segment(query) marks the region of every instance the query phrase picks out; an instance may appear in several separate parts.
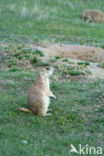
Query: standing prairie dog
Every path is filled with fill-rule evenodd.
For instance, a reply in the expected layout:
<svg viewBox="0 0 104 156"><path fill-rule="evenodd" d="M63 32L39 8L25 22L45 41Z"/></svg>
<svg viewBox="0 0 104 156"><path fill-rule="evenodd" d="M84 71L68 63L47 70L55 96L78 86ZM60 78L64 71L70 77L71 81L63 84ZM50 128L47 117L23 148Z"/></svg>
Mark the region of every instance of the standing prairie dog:
<svg viewBox="0 0 104 156"><path fill-rule="evenodd" d="M43 67L45 68L41 68L36 79L32 85L29 90L28 97L28 102L30 109L31 110L21 107L20 106L19 110L27 112L32 112L38 115L45 116L50 115L52 114L47 113L50 101L49 97L51 97L56 98L54 94L51 92L50 87L49 78L53 73L53 68L49 67Z"/></svg>
<svg viewBox="0 0 104 156"><path fill-rule="evenodd" d="M99 22L104 22L104 13L102 11L98 10L88 10L84 12L80 15L80 18L86 20L90 22L94 21Z"/></svg>

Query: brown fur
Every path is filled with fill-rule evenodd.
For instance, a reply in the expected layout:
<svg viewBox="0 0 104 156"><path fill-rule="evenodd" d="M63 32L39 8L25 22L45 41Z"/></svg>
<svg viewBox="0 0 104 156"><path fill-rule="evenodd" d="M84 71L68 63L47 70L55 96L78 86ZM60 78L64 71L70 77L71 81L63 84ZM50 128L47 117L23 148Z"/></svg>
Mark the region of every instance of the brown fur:
<svg viewBox="0 0 104 156"><path fill-rule="evenodd" d="M38 76L32 85L29 90L28 97L28 102L30 109L31 110L28 110L22 107L18 109L26 112L31 112L31 111L36 114L38 115L47 116L45 115L49 115L51 114L47 114L49 103L49 97L57 98L53 95L53 94L50 89L49 82L49 76L52 75L53 71L53 69L49 67L45 67L47 68L42 68L39 72Z"/></svg>
<svg viewBox="0 0 104 156"><path fill-rule="evenodd" d="M88 10L84 12L80 15L80 18L86 20L90 22L94 21L99 22L104 22L104 13L102 11L98 10Z"/></svg>
<svg viewBox="0 0 104 156"><path fill-rule="evenodd" d="M33 112L32 111L23 107L21 107L16 110L18 110L23 111L29 113Z"/></svg>

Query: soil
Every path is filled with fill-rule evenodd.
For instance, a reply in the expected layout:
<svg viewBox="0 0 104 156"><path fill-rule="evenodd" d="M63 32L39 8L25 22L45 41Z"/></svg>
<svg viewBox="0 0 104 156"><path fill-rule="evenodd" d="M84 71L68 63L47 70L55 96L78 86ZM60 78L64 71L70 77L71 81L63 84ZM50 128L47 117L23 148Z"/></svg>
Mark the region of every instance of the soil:
<svg viewBox="0 0 104 156"><path fill-rule="evenodd" d="M55 56L61 56L62 58L66 58L66 57L78 60L93 62L103 62L104 60L104 50L98 47L83 46L79 45L74 45L58 44L54 44L47 46L49 47L43 48L45 47L36 46L32 44L31 45L32 49L34 46L35 50L36 48L43 51L45 55L45 57L43 59L46 61L50 60L49 59L54 57Z"/></svg>
<svg viewBox="0 0 104 156"><path fill-rule="evenodd" d="M63 58L68 58L68 62L64 62L64 64L66 64L70 65L70 62L72 62L76 65L78 61L86 61L90 62L90 65L86 67L88 71L92 73L84 76L85 79L98 79L96 78L104 79L104 69L100 68L99 66L99 62L104 62L104 50L98 47L83 46L79 45L75 45L59 44L49 44L47 47L34 44L29 44L28 43L27 48L30 47L34 49L38 49L44 52L44 57L40 58L45 62L48 62L53 58L56 56L61 56L61 59L57 60L54 64L58 65L63 64ZM4 58L6 54L7 55L4 51L2 54L1 52L1 57L0 57L3 62L0 66L1 69L3 70L7 70L8 68L5 61L3 60L3 56ZM32 68L32 64L31 66L27 61L24 61L23 64L23 68Z"/></svg>
<svg viewBox="0 0 104 156"><path fill-rule="evenodd" d="M104 62L104 50L102 48L96 47L84 46L78 45L74 45L58 44L54 44L47 46L49 47L44 47L38 46L31 44L32 45L28 45L35 49L38 49L43 51L44 53L44 57L41 59L44 61L48 61L56 56L61 56L61 58L69 58L69 63L72 62L76 63L75 64L80 61L89 61L90 63L90 64L87 68L91 74L85 75L84 78L87 79L98 79L96 78L104 79L104 69L100 68L99 66L99 62ZM63 64L62 59L61 59L59 60L54 64Z"/></svg>

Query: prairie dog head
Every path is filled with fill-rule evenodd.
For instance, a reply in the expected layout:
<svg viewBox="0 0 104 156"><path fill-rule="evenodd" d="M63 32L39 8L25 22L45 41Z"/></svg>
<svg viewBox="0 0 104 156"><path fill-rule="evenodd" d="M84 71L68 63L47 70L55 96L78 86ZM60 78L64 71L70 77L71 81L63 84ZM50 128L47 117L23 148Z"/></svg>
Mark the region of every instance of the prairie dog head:
<svg viewBox="0 0 104 156"><path fill-rule="evenodd" d="M50 77L53 73L54 71L55 70L51 67L44 67L39 70L39 75L44 78Z"/></svg>

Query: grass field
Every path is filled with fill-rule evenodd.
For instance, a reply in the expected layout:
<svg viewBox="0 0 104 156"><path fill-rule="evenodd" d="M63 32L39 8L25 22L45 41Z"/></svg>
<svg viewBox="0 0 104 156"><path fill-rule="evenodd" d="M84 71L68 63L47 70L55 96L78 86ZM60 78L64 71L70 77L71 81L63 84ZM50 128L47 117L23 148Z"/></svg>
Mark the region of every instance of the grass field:
<svg viewBox="0 0 104 156"><path fill-rule="evenodd" d="M8 0L0 0L0 41L5 41L10 43L15 42L23 43L29 41L37 41L49 39L48 40L54 39L57 42L61 42L70 43L68 42L77 43L86 43L91 42L104 43L104 37L103 39L104 29L104 24L96 23L86 23L80 20L79 17L82 12L87 9L91 9L95 8L100 9L104 12L103 4L104 6L104 0L94 0L90 1L90 0L86 1L82 0L64 0L66 1L60 0L55 0L51 1L47 0L29 0L31 1L25 0L21 1L21 0L16 1L12 0L6 1Z"/></svg>
<svg viewBox="0 0 104 156"><path fill-rule="evenodd" d="M16 109L21 106L27 107L27 96L28 90L36 77L36 68L29 70L18 68L15 63L13 67L9 66L8 71L0 70L0 156L64 156L76 156L79 154L70 153L70 145L73 144L78 150L78 145L81 144L84 146L88 144L90 147L94 146L95 148L102 147L103 151L102 156L104 155L104 84L103 80L90 81L92 82L70 81L59 79L57 74L51 80L51 89L58 99L51 99L50 109L52 107L52 116L48 117L41 117L26 113L17 111ZM104 23L88 23L80 20L79 16L82 11L88 9L96 8L104 11L104 0L65 0L66 1L60 0L33 0L27 1L0 0L0 53L7 51L9 56L11 48L7 50L2 46L5 44L10 47L14 46L19 47L32 42L37 43L41 41L47 40L51 41L52 40L57 43L87 44L90 45L94 44L98 46L104 45ZM0 62L1 63L5 63L5 59ZM15 60L14 56L11 61ZM55 72L57 73L57 67Z"/></svg>

